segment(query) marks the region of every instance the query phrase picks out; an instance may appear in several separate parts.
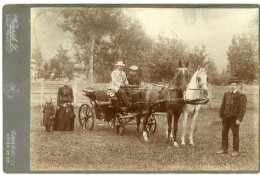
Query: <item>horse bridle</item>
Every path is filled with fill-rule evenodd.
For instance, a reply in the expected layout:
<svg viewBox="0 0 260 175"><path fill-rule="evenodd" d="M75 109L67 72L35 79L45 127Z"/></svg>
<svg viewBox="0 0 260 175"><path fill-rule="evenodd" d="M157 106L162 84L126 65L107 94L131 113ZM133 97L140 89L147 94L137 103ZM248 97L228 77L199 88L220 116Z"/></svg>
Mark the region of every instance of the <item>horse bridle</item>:
<svg viewBox="0 0 260 175"><path fill-rule="evenodd" d="M169 90L173 90L180 89L180 86L175 87L173 88L169 88L170 84L167 84L168 87L166 88L166 85L163 85L165 86L161 89L163 90L165 88L168 90L166 92L168 96L169 99L171 99L171 97L169 91ZM177 77L179 76L179 71L186 70L188 69L185 67L183 68L178 68Z"/></svg>
<svg viewBox="0 0 260 175"><path fill-rule="evenodd" d="M204 90L201 88L186 88L189 90ZM208 82L205 82L199 85L200 87L205 84L208 85ZM200 78L198 76L200 74L197 74L197 75L196 79Z"/></svg>

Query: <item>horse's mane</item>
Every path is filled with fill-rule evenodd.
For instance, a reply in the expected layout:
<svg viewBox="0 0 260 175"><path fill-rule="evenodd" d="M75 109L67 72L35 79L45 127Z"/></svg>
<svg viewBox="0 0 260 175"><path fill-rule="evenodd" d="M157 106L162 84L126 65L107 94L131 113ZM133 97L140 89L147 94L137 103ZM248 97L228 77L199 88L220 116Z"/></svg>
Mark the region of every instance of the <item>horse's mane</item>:
<svg viewBox="0 0 260 175"><path fill-rule="evenodd" d="M192 80L193 82L194 77L196 77L198 75L199 71L197 69L194 74L192 76L190 80L190 84L191 82Z"/></svg>
<svg viewBox="0 0 260 175"><path fill-rule="evenodd" d="M200 69L195 71L195 72L192 76L190 80L188 85L192 84L190 83L195 83L193 82L191 81L196 81L196 79L194 78L196 78L198 74L203 73L207 72L206 71L205 68L200 68Z"/></svg>

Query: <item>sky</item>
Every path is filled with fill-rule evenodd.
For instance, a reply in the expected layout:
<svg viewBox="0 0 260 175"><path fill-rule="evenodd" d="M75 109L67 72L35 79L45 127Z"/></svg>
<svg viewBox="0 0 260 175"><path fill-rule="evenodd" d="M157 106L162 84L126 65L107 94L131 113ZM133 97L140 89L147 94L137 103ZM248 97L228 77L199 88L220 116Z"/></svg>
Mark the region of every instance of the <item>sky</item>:
<svg viewBox="0 0 260 175"><path fill-rule="evenodd" d="M139 19L146 34L150 37L156 39L159 34L172 38L177 38L183 40L183 42L187 44L190 49L196 47L200 48L204 44L211 60L212 58L216 64L219 71L226 67L228 61L226 53L230 44L233 35L246 32L253 32L258 34L259 23L258 18L259 13L258 9L232 8L131 8L129 11ZM38 43L42 51L43 56L46 60L52 58L56 53L57 48L61 45L72 52L73 44L72 36L69 32L64 32L57 26L58 18L51 13L44 14L35 18L36 14L39 14L39 9L32 9L32 20L35 19L35 26L32 24L32 43L33 47L36 45L35 38L37 38Z"/></svg>
<svg viewBox="0 0 260 175"><path fill-rule="evenodd" d="M190 49L204 45L205 45L210 58L214 60L217 66L218 70L222 70L223 65L225 67L228 62L226 52L230 44L233 35L245 32L253 31L258 33L258 19L258 9L229 9L217 8L219 9L202 8L192 9L183 8L179 9L142 9L136 10L136 14L142 23L144 28L148 35L155 37L160 33L171 38L179 38L189 45ZM253 23L254 20L257 23Z"/></svg>

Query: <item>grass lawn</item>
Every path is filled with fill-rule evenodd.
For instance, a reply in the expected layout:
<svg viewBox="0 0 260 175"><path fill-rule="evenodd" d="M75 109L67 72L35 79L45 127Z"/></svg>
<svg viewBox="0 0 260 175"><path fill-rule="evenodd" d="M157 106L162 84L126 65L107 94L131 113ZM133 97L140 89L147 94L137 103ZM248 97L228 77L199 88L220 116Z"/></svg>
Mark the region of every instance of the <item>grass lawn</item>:
<svg viewBox="0 0 260 175"><path fill-rule="evenodd" d="M31 116L31 171L55 171L59 170L90 171L193 171L241 171L258 170L258 132L259 128L258 117L258 110L248 110L240 127L240 153L238 157L231 157L232 147L232 133L230 129L229 138L229 153L221 155L214 153L221 147L221 124L215 122L218 113L218 109L201 109L196 122L196 128L194 134L194 139L195 147L187 145L176 148L171 144L165 143L165 127L166 121L164 115L157 115L157 131L153 134L149 134L150 143L144 143L142 139L138 139L135 132L136 126L126 126L126 133L122 136L118 135L107 123L96 120L95 126L93 131L85 131L81 129L77 117L75 121L75 130L70 132L45 132L41 123L42 119L41 117L40 108L33 108ZM182 117L179 122L178 142L180 145L180 140ZM188 144L188 135L185 140Z"/></svg>

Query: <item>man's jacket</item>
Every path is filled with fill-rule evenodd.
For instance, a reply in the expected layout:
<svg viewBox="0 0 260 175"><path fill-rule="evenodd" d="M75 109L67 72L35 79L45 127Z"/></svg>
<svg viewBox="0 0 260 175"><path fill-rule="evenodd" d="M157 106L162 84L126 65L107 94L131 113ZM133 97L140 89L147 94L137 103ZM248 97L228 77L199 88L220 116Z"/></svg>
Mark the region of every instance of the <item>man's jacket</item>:
<svg viewBox="0 0 260 175"><path fill-rule="evenodd" d="M235 94L231 91L228 92L226 92L223 97L222 102L220 109L219 115L222 119L225 117L236 117L241 123L242 121L246 111L246 106L247 100L246 96L238 91L237 90Z"/></svg>

